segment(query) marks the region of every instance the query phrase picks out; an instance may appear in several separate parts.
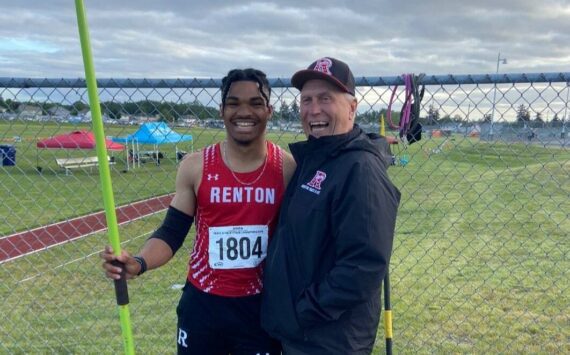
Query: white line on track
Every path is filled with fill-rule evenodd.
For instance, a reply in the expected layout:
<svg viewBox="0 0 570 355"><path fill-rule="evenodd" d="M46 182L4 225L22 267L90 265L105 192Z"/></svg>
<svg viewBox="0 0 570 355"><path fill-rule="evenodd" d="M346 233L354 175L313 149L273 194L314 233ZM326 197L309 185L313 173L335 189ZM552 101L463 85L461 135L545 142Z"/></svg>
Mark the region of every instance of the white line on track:
<svg viewBox="0 0 570 355"><path fill-rule="evenodd" d="M35 250L10 258L0 261L0 265L7 262L15 260L22 257L34 254L38 252L44 251L53 247L74 241L78 239L82 238L98 233L105 231L108 228L100 228L102 229L92 231L89 233L73 238L57 243L50 245L40 249ZM123 225L155 214L163 212L165 210L161 210L155 212L125 221L117 224L119 225ZM80 218L86 217L89 215L81 217Z"/></svg>
<svg viewBox="0 0 570 355"><path fill-rule="evenodd" d="M86 215L76 217L68 220L62 221L57 222L46 225L41 226L27 231L25 232L31 232L43 229L60 224L67 223L74 221L83 219L92 216L103 213L104 216L105 211L94 212ZM120 206L116 207L116 210L120 210L121 208L125 208L135 204L141 203L164 197L170 195L168 194L165 195L157 196L149 198L145 200L142 200L130 203ZM0 236L0 240L8 238L17 235L22 234L22 232L17 232L10 235L4 236ZM133 220L126 221L118 225L120 225L137 219L131 219ZM90 234L96 233L104 229L94 231ZM148 214L150 215L154 214L163 210ZM149 216L147 215L141 216L138 218ZM83 236L90 235L87 234Z"/></svg>
<svg viewBox="0 0 570 355"><path fill-rule="evenodd" d="M58 269L79 261L85 260L95 255L99 254L103 250L100 250L95 252L81 257L56 266L49 270L49 272L54 271ZM43 275L48 272L42 272L18 281L17 280L16 284L23 283L34 279ZM153 231L147 232L130 239L121 242L121 246L122 245L129 243L138 239L146 236Z"/></svg>

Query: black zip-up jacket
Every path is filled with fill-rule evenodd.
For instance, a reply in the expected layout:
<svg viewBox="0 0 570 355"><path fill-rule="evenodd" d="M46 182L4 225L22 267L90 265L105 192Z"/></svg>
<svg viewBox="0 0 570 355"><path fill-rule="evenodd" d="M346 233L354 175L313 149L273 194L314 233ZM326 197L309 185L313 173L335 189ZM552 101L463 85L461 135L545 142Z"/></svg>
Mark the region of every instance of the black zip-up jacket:
<svg viewBox="0 0 570 355"><path fill-rule="evenodd" d="M297 169L287 189L281 208L278 225L269 247L264 274L264 287L261 315L262 325L269 334L303 353L312 354L370 354L375 339L380 315L380 288L390 259L397 211L401 194L387 177L388 146L385 140L377 135L366 135L356 124L352 131L346 134L316 138L310 137L308 141L291 144L290 149L297 163Z"/></svg>

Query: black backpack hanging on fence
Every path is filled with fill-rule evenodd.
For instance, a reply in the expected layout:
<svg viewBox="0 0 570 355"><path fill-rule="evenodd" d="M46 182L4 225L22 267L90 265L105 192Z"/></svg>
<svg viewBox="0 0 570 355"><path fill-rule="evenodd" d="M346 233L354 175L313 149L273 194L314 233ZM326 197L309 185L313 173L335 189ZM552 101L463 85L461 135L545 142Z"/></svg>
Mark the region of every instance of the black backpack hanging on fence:
<svg viewBox="0 0 570 355"><path fill-rule="evenodd" d="M422 126L420 122L420 110L421 102L423 98L425 90L425 85L423 85L421 91L418 88L417 82L425 75L423 74L416 76L412 74L402 74L405 84L405 94L404 103L400 112L400 120L399 125L394 125L391 119L391 107L395 100L395 96L398 85L394 86L388 107L387 114L388 122L391 129L398 129L400 139L403 141L405 137L407 144L412 144L421 140L422 136Z"/></svg>
<svg viewBox="0 0 570 355"><path fill-rule="evenodd" d="M420 109L425 91L425 84L419 91L417 81L425 75L421 74L417 76L411 74L411 85L407 87L407 91L405 98L400 117L403 117L404 109L407 105L408 100L411 100L411 109L409 113L409 119L407 123L405 122L400 128L400 138L406 137L408 144L412 144L421 140L422 136L422 126L420 122Z"/></svg>
<svg viewBox="0 0 570 355"><path fill-rule="evenodd" d="M413 117L412 118L408 132L406 133L406 137L409 144L411 144L420 141L422 137L422 132L423 128L420 122L419 123L419 118Z"/></svg>

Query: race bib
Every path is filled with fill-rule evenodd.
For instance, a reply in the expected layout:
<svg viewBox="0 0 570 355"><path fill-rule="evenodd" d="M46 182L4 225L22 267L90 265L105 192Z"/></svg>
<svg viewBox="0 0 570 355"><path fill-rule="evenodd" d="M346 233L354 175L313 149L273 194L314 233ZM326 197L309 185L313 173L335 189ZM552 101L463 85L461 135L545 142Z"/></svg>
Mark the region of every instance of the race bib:
<svg viewBox="0 0 570 355"><path fill-rule="evenodd" d="M268 237L268 225L248 225L246 226L236 226L214 227L209 227L209 266L213 269L236 269L253 268L260 264L265 258L267 253Z"/></svg>

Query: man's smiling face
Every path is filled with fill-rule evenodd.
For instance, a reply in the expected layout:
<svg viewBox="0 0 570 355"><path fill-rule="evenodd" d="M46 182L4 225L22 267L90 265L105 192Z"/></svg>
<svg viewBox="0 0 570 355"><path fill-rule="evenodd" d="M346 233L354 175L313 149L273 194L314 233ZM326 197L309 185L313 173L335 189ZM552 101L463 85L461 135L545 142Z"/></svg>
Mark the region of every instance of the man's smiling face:
<svg viewBox="0 0 570 355"><path fill-rule="evenodd" d="M324 136L343 134L352 130L354 124L354 120L357 104L356 99L349 94L343 92L330 83L324 80L309 80L303 86L301 93L300 113L304 131L307 136L311 135L317 138Z"/></svg>

